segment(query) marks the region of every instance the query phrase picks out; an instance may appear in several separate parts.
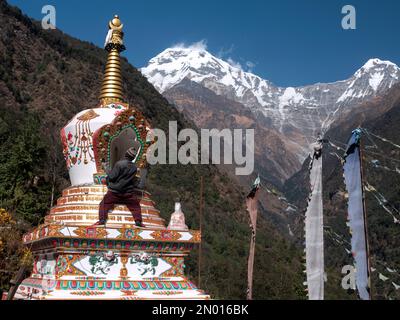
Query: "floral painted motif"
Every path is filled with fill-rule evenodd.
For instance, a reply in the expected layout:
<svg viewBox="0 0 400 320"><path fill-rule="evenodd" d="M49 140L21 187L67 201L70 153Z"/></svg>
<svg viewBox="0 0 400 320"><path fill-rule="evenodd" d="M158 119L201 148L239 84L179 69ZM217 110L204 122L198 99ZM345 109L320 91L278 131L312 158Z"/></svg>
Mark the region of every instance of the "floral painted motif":
<svg viewBox="0 0 400 320"><path fill-rule="evenodd" d="M172 230L158 230L153 232L152 231L151 236L156 240L169 240L173 241L177 240L181 238L181 234L179 232Z"/></svg>
<svg viewBox="0 0 400 320"><path fill-rule="evenodd" d="M124 297L125 296L135 296L135 295L137 291L138 290L121 290L121 291Z"/></svg>
<svg viewBox="0 0 400 320"><path fill-rule="evenodd" d="M93 173L94 182L95 184L100 185L106 185L106 181L107 175L104 173L95 173L94 175Z"/></svg>
<svg viewBox="0 0 400 320"><path fill-rule="evenodd" d="M124 228L126 227L119 229L120 235L116 238L119 239L124 239L135 240L139 240L143 238L138 234L142 231L140 229L128 228Z"/></svg>
<svg viewBox="0 0 400 320"><path fill-rule="evenodd" d="M64 236L60 231L60 230L62 227L63 226L55 225L49 225L48 228L48 235L51 236Z"/></svg>
<svg viewBox="0 0 400 320"><path fill-rule="evenodd" d="M67 168L68 170L71 166L71 162L69 154L68 144L66 136L65 131L63 128L61 131L61 139L63 148L63 152L64 158L66 162Z"/></svg>
<svg viewBox="0 0 400 320"><path fill-rule="evenodd" d="M192 239L193 242L200 243L201 241L201 235L200 231L191 230L190 232L193 238Z"/></svg>
<svg viewBox="0 0 400 320"><path fill-rule="evenodd" d="M105 238L107 235L108 234L105 228L91 227L87 227L83 226L74 230L73 232L77 235L81 237L88 238Z"/></svg>
<svg viewBox="0 0 400 320"><path fill-rule="evenodd" d="M56 277L59 278L65 275L69 275L80 276L85 275L85 273L74 266L74 262L82 258L78 255L74 255L68 254L70 255L60 255L57 260L57 262L55 268L56 273Z"/></svg>
<svg viewBox="0 0 400 320"><path fill-rule="evenodd" d="M82 115L78 117L75 126L75 133L70 132L66 135L66 139L68 148L68 152L67 167L69 162L69 167L76 165L78 165L82 163L87 164L91 161L94 161L93 144L93 133L90 127L90 121L100 116L92 109L91 109Z"/></svg>
<svg viewBox="0 0 400 320"><path fill-rule="evenodd" d="M183 276L184 274L184 267L185 267L184 263L184 259L181 257L164 257L163 259L173 267L164 272L159 276L164 277L170 277Z"/></svg>

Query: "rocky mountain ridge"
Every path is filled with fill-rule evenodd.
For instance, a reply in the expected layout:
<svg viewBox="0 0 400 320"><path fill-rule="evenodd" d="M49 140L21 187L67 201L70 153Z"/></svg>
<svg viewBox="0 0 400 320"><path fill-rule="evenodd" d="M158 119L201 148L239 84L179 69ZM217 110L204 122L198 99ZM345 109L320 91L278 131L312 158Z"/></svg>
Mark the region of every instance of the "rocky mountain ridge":
<svg viewBox="0 0 400 320"><path fill-rule="evenodd" d="M400 70L396 64L376 58L369 60L348 79L331 83L320 83L299 87L289 87L285 88L276 86L271 82L251 73L244 71L240 68L212 55L202 46L196 46L184 47L180 46L172 48L168 48L150 60L147 66L140 69L159 92L165 94L171 89L185 79L202 85L217 94L240 103L251 110L259 118L263 125L276 130L297 145L296 153L301 163L308 154L311 144L319 134L327 131L343 111L347 112L360 104L385 92L400 81Z"/></svg>

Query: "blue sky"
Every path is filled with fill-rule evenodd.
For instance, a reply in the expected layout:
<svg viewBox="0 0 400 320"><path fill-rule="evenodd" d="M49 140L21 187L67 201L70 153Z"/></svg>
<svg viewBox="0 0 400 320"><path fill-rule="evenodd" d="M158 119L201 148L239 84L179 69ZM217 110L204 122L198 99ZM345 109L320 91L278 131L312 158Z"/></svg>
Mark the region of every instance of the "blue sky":
<svg viewBox="0 0 400 320"><path fill-rule="evenodd" d="M246 64L252 66L252 72L281 86L296 86L322 82L331 82L348 78L370 58L378 57L383 60L390 60L400 65L400 1L396 0L273 0L241 0L170 0L157 1L117 0L8 0L10 4L18 6L26 14L36 19L41 19L44 15L40 12L43 6L49 4L54 5L57 11L56 22L59 29L75 37L102 46L107 30L107 23L114 14L119 14L125 26L125 43L128 49L124 54L135 67L142 67L154 56L166 48L178 43L190 44L202 40L206 42L208 51L225 59L231 58L247 69ZM343 30L341 26L342 17L341 8L347 4L352 4L356 9L357 30Z"/></svg>

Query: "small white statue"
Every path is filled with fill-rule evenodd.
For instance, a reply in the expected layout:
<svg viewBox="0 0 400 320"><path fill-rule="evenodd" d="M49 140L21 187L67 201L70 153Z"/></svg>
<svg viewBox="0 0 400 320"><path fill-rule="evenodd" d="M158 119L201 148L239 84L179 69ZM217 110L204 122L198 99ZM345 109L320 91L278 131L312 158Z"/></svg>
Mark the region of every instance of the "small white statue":
<svg viewBox="0 0 400 320"><path fill-rule="evenodd" d="M185 223L185 218L184 214L181 209L181 205L180 202L175 202L175 213L174 211L171 215L171 218L168 226L167 229L172 230L188 230L188 226Z"/></svg>

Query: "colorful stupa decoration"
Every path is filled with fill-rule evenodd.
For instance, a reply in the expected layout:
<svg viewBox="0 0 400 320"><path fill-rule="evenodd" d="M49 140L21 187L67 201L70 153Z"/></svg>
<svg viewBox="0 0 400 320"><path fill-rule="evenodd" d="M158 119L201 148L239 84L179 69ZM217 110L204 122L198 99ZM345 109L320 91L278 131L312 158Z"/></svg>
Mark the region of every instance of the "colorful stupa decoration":
<svg viewBox="0 0 400 320"><path fill-rule="evenodd" d="M210 299L206 294L184 276L184 258L201 240L200 232L186 228L179 205L177 224L173 222L174 228L167 228L148 192L143 189L135 189L139 199L145 228L136 227L130 211L123 205L117 205L110 214L106 226L92 226L98 219L99 204L107 190L105 168L110 168L121 158L129 147L135 147L138 152L135 162L143 174L147 167L145 155L148 147L153 141L146 139L150 126L141 113L134 107L124 102L119 52L124 51L122 25L117 15L110 22L105 48L109 52L98 107L81 111L60 131L67 165L71 182L71 186L62 191L62 195L46 217L44 223L23 237L24 244L33 252L34 264L32 274L20 284L13 299L33 299L37 300L68 299Z"/></svg>

